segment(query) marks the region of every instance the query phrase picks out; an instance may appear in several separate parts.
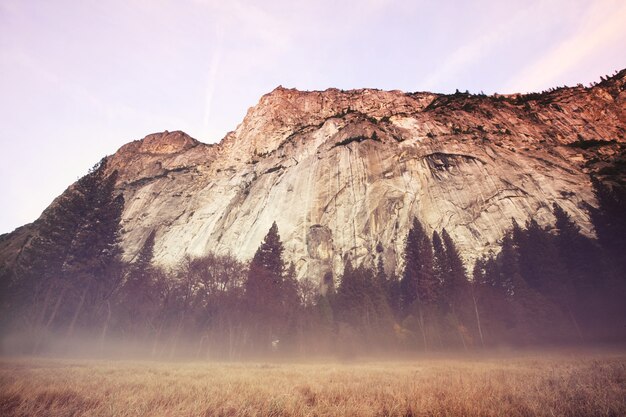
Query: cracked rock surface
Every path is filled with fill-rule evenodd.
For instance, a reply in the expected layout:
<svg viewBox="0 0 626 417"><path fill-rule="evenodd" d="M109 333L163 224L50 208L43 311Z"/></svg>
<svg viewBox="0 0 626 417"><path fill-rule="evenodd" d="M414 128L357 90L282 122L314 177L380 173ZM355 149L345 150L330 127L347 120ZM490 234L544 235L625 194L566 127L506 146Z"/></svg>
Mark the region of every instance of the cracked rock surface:
<svg viewBox="0 0 626 417"><path fill-rule="evenodd" d="M551 203L558 202L589 235L594 234L584 205L594 203L589 174L612 173L614 178L621 178L626 147L625 71L593 87L564 88L542 94L519 96L444 95L371 90L301 92L280 87L263 97L247 114L242 123L218 144L206 145L181 132L161 132L123 146L110 159L109 168L119 171L118 187L125 197L122 243L126 260L133 258L152 229L156 229L155 260L168 267L187 256L230 252L242 259L250 259L274 220L278 225L287 260L295 263L299 277L321 278L327 270L339 275L347 258L355 264L374 265L380 243L386 272L399 272L404 240L413 217L417 217L429 231L445 228L457 242L469 266L477 256L496 248L514 218L521 224L532 218L544 225L552 224Z"/></svg>

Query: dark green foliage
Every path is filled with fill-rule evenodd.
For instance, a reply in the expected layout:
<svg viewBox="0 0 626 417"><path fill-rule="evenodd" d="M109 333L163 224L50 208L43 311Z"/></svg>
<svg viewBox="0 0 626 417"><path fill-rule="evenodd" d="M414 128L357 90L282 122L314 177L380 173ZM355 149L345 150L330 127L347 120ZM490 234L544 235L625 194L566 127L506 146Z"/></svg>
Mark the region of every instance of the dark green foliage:
<svg viewBox="0 0 626 417"><path fill-rule="evenodd" d="M601 182L598 178L592 178L594 193L598 203L598 208L590 207L589 210L598 238L598 242L617 269L615 273L626 280L626 273L626 241L626 188L615 185L611 186Z"/></svg>
<svg viewBox="0 0 626 417"><path fill-rule="evenodd" d="M103 303L110 298L121 277L120 250L118 245L120 220L124 202L122 196L115 193L116 172L108 173L105 158L54 202L38 222L38 232L20 253L15 271L17 278L14 301L20 306L12 309L18 320L23 320L38 336L54 327L67 326L68 335L72 333L77 322L83 317L101 315Z"/></svg>
<svg viewBox="0 0 626 417"><path fill-rule="evenodd" d="M582 303L585 296L595 291L604 284L602 277L606 276L607 272L601 257L600 247L590 238L585 236L581 233L580 228L562 208L555 203L552 208L556 220L555 227L556 234L554 239L558 254L564 266L569 286L574 292L573 296L577 304Z"/></svg>
<svg viewBox="0 0 626 417"><path fill-rule="evenodd" d="M284 270L284 264L282 259L282 255L284 250L275 221L269 230L262 243L256 252L251 262L249 279L246 283L246 291L254 294L257 292L268 290L273 291L277 291L281 283ZM261 273L257 276L253 273Z"/></svg>
<svg viewBox="0 0 626 417"><path fill-rule="evenodd" d="M443 271L441 284L443 297L447 300L447 304L451 306L462 303L461 301L467 293L468 285L467 273L459 252L454 242L445 229L442 232L443 245L444 249L443 254Z"/></svg>
<svg viewBox="0 0 626 417"><path fill-rule="evenodd" d="M397 276L393 273L389 277L385 271L385 267L383 257L384 253L384 249L380 243L376 246L377 257L378 259L376 264L375 279L374 283L376 288L379 288L385 303L391 314L396 317L400 316L402 311L400 282Z"/></svg>
<svg viewBox="0 0 626 417"><path fill-rule="evenodd" d="M431 302L435 300L439 286L433 271L433 250L431 241L418 220L414 219L413 223L406 240L405 251L405 264L404 273L401 281L402 301L405 311L409 311L411 307L414 303L422 304Z"/></svg>
<svg viewBox="0 0 626 417"><path fill-rule="evenodd" d="M110 297L121 281L120 248L118 244L120 232L120 224L124 203L122 195L115 195L115 184L117 177L117 172L106 175L106 159L99 167L78 181L75 191L77 195L77 211L82 214L76 219L78 226L62 270L72 283L70 295L77 299L67 331L68 335L72 334L76 324L83 316L100 314L102 304L109 303Z"/></svg>
<svg viewBox="0 0 626 417"><path fill-rule="evenodd" d="M549 294L555 297L568 286L565 266L561 260L553 236L546 230L540 227L533 219L526 223L526 229L517 236L517 243L520 255L519 263L521 273L529 287L544 294Z"/></svg>
<svg viewBox="0 0 626 417"><path fill-rule="evenodd" d="M383 346L391 342L393 324L392 315L384 291L377 277L373 271L362 266L354 269L349 261L347 261L336 298L336 320L344 325L344 329L350 329L351 341L359 341L367 346Z"/></svg>
<svg viewBox="0 0 626 417"><path fill-rule="evenodd" d="M288 315L293 313L298 307L301 301L299 294L298 280L297 279L295 265L291 262L285 272L282 284L281 293L281 301L284 309Z"/></svg>
<svg viewBox="0 0 626 417"><path fill-rule="evenodd" d="M16 308L15 301L17 301L17 295L15 292L15 279L14 272L11 268L0 266L0 334L5 334L12 322L15 318L12 316Z"/></svg>
<svg viewBox="0 0 626 417"><path fill-rule="evenodd" d="M623 300L623 288L604 265L615 263L611 256L601 256L599 247L589 238L582 235L579 228L562 208L555 204L553 208L556 221L554 231L541 227L531 219L523 230L514 221L512 231L503 238L501 253L477 261L474 271L473 296L481 316L485 343L491 344L496 341L518 344L523 343L557 343L594 339L618 340L624 331L610 324L617 317L624 317Z"/></svg>
<svg viewBox="0 0 626 417"><path fill-rule="evenodd" d="M145 325L153 315L154 311L157 306L158 292L156 278L158 271L152 265L156 231L152 230L132 263L128 266L124 281L120 288L116 301L120 312L120 327L123 327L132 334L137 334L143 330Z"/></svg>
<svg viewBox="0 0 626 417"><path fill-rule="evenodd" d="M69 254L62 268L71 273L88 275L92 277L102 274L109 264L120 255L121 251L118 245L120 221L124 202L122 195L114 196L114 190L117 173L115 172L105 177L103 168L99 168L90 174L80 179L75 190L78 195L76 212L81 214L76 233L69 248Z"/></svg>
<svg viewBox="0 0 626 417"><path fill-rule="evenodd" d="M483 337L482 344L486 346L499 344L507 342L507 337L515 322L511 312L509 299L505 288L500 283L500 269L495 254L478 259L473 270L473 299L475 311L475 316L479 316L481 322ZM478 319L475 326L478 331Z"/></svg>
<svg viewBox="0 0 626 417"><path fill-rule="evenodd" d="M555 231L554 242L558 251L558 255L564 266L565 278L561 284L560 293L556 294L556 298L563 310L571 320L577 332L579 338L584 339L586 331L591 327L596 318L593 312L598 310L593 306L593 301L603 290L607 273L606 269L602 260L599 246L589 238L582 234L578 225L573 222L568 213L555 203L553 207L553 213L555 217Z"/></svg>
<svg viewBox="0 0 626 417"><path fill-rule="evenodd" d="M434 259L432 243L419 221L415 218L407 236L405 248L405 266L401 284L402 301L406 325L412 328L421 335L422 348L426 350L430 346L430 341L434 336L435 310L440 288L440 284L434 270Z"/></svg>
<svg viewBox="0 0 626 417"><path fill-rule="evenodd" d="M307 320L303 312L309 306L305 306L301 297L303 290L298 283L295 266L291 263L287 268L283 261L282 256L284 249L278 233L278 226L274 222L251 261L245 283L242 304L243 327L250 338L249 354L263 354L273 349L278 349L278 343L282 350L290 347L294 350L297 345L301 350L303 341L302 333L307 325Z"/></svg>
<svg viewBox="0 0 626 417"><path fill-rule="evenodd" d="M445 252L444 272L442 284L442 299L446 308L446 312L451 319L453 328L458 334L458 338L465 349L474 344L474 340L469 329L476 327L472 324L476 321L475 313L472 309L470 285L467 277L467 273L459 252L453 240L444 228L441 233Z"/></svg>
<svg viewBox="0 0 626 417"><path fill-rule="evenodd" d="M262 352L270 349L273 340L279 338L283 330L283 320L286 314L283 294L285 267L282 257L284 251L276 223L274 222L254 256L250 264L248 275L245 285L245 298L244 302L253 328L253 348Z"/></svg>
<svg viewBox="0 0 626 417"><path fill-rule="evenodd" d="M129 268L129 275L139 278L141 281L145 281L152 271L152 265L154 253L154 249L156 234L156 230L152 230L149 234L136 257Z"/></svg>
<svg viewBox="0 0 626 417"><path fill-rule="evenodd" d="M622 326L619 330L611 328L608 323L614 322L616 317L621 317L622 323L626 314L626 262L626 207L626 188L620 185L602 182L596 178L591 178L598 207L589 207L590 216L596 232L601 253L601 262L591 257L591 267L597 267L594 279L589 278L587 286L590 290L591 297L585 297L586 301L591 302L593 310L597 311L595 323L590 325L595 329L603 329L604 334L612 333L607 339L618 340L626 336L626 327Z"/></svg>

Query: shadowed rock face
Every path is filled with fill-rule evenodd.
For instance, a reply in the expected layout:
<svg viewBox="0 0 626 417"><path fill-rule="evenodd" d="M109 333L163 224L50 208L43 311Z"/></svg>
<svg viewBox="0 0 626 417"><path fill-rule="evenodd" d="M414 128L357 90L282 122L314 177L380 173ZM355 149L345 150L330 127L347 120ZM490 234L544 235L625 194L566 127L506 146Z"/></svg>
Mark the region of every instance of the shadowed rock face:
<svg viewBox="0 0 626 417"><path fill-rule="evenodd" d="M589 174L602 171L624 155L625 108L624 71L593 88L566 88L539 95L495 97L369 90L308 92L279 88L262 97L259 103L249 110L242 123L217 145L205 145L180 132L157 133L124 146L110 158L110 168L119 170L118 186L125 198L123 245L126 259L132 259L152 229L157 229L156 262L170 266L186 255L232 252L242 259L250 259L274 220L278 224L287 259L295 263L300 277L309 276L319 279L329 270L340 273L347 258L357 265L375 263L379 243L387 272L400 270L399 260L410 222L416 216L429 231L447 229L469 262L497 245L514 217L520 224L532 217L543 225L552 223L551 204L556 201L578 222L586 233L592 234L584 204L594 204Z"/></svg>

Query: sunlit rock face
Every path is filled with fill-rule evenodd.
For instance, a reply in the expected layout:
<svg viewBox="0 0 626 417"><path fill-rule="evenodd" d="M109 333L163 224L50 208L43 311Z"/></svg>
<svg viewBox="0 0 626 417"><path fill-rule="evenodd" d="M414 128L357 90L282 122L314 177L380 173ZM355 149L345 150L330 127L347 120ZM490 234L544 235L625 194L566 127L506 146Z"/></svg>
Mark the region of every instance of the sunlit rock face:
<svg viewBox="0 0 626 417"><path fill-rule="evenodd" d="M160 265L173 266L185 256L200 256L210 251L233 254L242 259L250 259L275 220L285 247L285 259L295 263L299 276L320 279L327 270L340 274L347 258L355 264L371 265L382 255L387 272L400 272L404 240L413 218L417 217L430 232L445 228L456 241L469 265L479 255L495 249L514 218L521 224L532 218L543 225L552 224L551 205L558 202L580 225L585 233L593 234L584 205L594 204L589 175L624 153L625 107L624 73L592 88L566 88L534 97L449 95L371 90L304 92L279 87L265 96L247 114L242 123L217 145L205 145L180 132L157 133L126 145L111 157L109 168L119 170L118 186L125 198L122 243L126 259L131 261L152 229L156 229L155 259Z"/></svg>

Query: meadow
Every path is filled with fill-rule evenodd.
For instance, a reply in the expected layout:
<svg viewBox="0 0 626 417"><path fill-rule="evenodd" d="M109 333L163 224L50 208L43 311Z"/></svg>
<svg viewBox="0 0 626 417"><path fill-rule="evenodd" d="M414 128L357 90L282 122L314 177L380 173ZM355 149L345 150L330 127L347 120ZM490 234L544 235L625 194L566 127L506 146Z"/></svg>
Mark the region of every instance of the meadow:
<svg viewBox="0 0 626 417"><path fill-rule="evenodd" d="M0 416L335 416L626 416L626 353L555 352L514 353L465 357L421 357L399 360L363 360L289 363L284 361L219 363L181 361L175 362L34 358L0 358Z"/></svg>

